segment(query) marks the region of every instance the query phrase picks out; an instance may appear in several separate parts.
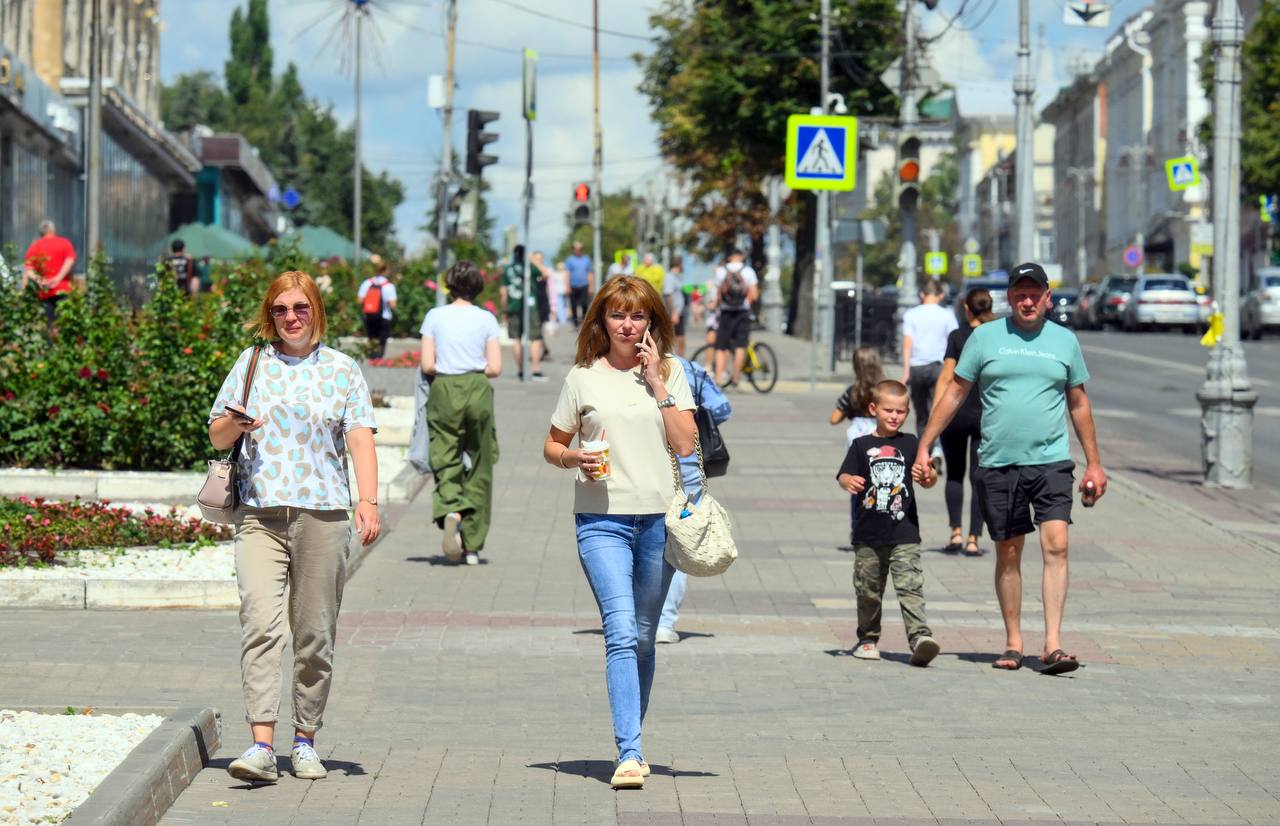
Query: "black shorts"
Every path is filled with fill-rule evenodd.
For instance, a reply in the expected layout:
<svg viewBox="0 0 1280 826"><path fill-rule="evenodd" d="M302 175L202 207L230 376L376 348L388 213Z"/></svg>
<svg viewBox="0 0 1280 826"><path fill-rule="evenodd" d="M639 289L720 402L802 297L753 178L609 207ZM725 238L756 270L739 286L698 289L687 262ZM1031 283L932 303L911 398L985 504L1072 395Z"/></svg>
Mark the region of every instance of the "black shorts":
<svg viewBox="0 0 1280 826"><path fill-rule="evenodd" d="M732 310L720 309L715 342L715 350L724 350L745 349L748 344L751 325L749 310Z"/></svg>
<svg viewBox="0 0 1280 826"><path fill-rule="evenodd" d="M1074 462L1069 460L1041 465L1016 465L979 469L977 481L982 494L984 516L994 540L1007 540L1034 532L1035 526L1049 520L1064 520L1070 524L1074 485Z"/></svg>

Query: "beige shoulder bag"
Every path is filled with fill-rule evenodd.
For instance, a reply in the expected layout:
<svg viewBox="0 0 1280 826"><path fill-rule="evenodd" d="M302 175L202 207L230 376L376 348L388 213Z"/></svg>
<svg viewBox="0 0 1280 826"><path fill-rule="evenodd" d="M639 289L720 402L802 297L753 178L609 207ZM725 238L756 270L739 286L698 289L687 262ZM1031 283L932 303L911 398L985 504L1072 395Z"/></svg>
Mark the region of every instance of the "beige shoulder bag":
<svg viewBox="0 0 1280 826"><path fill-rule="evenodd" d="M227 457L209 461L206 479L197 497L197 503L205 520L220 524L235 524L236 514L241 505L238 462L245 434L238 439ZM247 410L249 395L261 352L261 347L255 347L248 366L242 393L241 405Z"/></svg>
<svg viewBox="0 0 1280 826"><path fill-rule="evenodd" d="M705 473L700 442L695 433L695 450L697 454L702 492L701 500L695 505L689 495L685 493L678 458L668 445L668 451L673 471L675 493L664 520L667 531L664 558L676 569L691 576L706 577L723 573L738 556L728 512L710 494Z"/></svg>

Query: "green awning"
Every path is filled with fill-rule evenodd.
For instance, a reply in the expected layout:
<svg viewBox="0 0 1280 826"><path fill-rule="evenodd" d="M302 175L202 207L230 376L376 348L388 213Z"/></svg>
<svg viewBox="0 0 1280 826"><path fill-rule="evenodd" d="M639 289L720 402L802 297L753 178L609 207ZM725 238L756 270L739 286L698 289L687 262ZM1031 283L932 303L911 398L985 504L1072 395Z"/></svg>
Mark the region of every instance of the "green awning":
<svg viewBox="0 0 1280 826"><path fill-rule="evenodd" d="M168 254L173 240L180 239L184 242L186 253L197 259L207 257L217 260L243 260L259 256L259 248L248 240L220 226L195 223L190 223L179 228L166 237L163 254Z"/></svg>
<svg viewBox="0 0 1280 826"><path fill-rule="evenodd" d="M287 235L281 237L277 243L287 243L296 240L300 251L309 258L322 259L337 257L350 261L353 255L354 242L328 227L315 225L307 225L298 228ZM372 254L367 250L362 250L363 258L368 259Z"/></svg>

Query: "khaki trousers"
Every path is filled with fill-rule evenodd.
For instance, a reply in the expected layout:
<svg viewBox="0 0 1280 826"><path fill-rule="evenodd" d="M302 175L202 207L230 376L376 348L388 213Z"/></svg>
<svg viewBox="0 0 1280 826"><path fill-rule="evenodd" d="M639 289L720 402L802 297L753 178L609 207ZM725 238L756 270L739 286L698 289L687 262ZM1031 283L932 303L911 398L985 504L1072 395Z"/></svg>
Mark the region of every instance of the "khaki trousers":
<svg viewBox="0 0 1280 826"><path fill-rule="evenodd" d="M320 728L332 680L336 627L345 579L351 524L347 510L314 510L291 507L244 508L237 526L235 552L242 633L241 670L247 723L274 723L279 718L281 666L286 634L293 631L293 723L296 728L312 732ZM284 619L286 585L288 589L288 625Z"/></svg>

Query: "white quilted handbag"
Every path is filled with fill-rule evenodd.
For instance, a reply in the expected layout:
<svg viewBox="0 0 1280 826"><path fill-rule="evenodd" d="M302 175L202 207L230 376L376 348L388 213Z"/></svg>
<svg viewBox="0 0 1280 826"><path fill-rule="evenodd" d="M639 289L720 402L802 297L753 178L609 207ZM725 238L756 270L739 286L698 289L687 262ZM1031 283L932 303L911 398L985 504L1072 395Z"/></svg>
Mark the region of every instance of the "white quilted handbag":
<svg viewBox="0 0 1280 826"><path fill-rule="evenodd" d="M703 466L701 447L695 434L695 448L698 458L702 495L696 506L684 489L678 461L673 451L668 448L673 470L675 493L664 519L667 533L664 555L666 561L678 570L691 576L704 577L722 574L739 555L732 536L732 526L728 512L710 495Z"/></svg>

